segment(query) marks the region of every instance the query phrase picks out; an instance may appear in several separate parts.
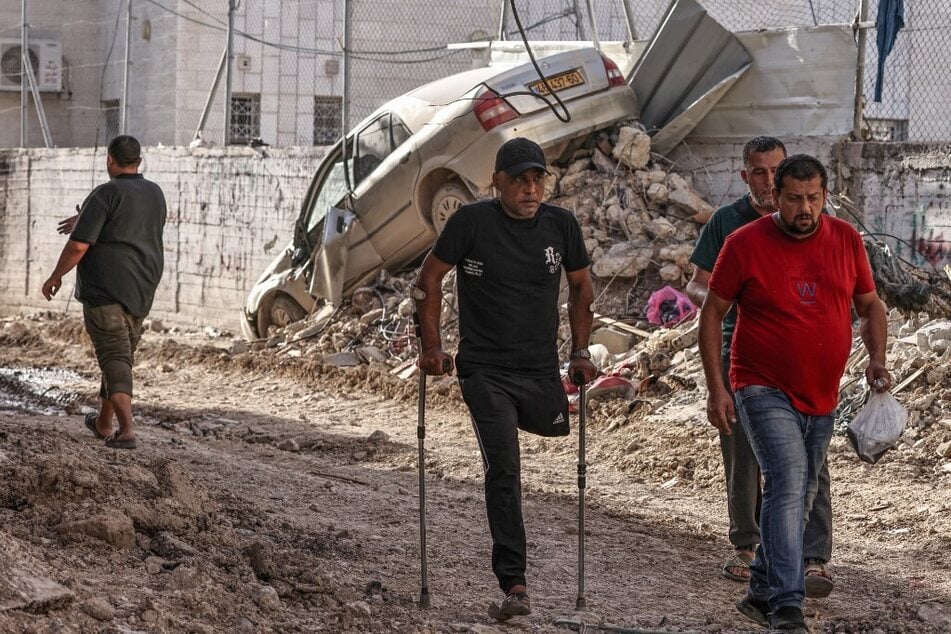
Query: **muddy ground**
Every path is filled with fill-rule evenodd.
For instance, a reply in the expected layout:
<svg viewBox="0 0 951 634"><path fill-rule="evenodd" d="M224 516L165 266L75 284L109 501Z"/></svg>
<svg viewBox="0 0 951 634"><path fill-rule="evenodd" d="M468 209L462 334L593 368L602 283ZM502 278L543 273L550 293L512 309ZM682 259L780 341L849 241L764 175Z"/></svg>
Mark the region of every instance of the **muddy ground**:
<svg viewBox="0 0 951 634"><path fill-rule="evenodd" d="M717 437L702 415L704 392L693 383L629 410L627 402L596 402L587 423L586 586L589 612L577 614L577 430L567 439L522 438L524 488L533 615L498 625L485 616L489 601L501 597L491 571L478 453L465 411L450 383L431 384L426 443L430 610L420 611L416 381L399 380L382 365L342 369L272 350L231 355L227 338L210 338L201 333L146 333L136 362L139 450L108 450L84 428L80 407L94 405L99 376L77 319L48 316L0 321L0 389L9 395L0 405L0 632L556 632L571 620L643 631L741 632L758 630L732 607L744 586L719 577L719 564L729 553L723 477ZM805 602L813 632L930 632L951 630L951 468L935 447L951 438L951 421L938 422L913 447L892 451L874 467L860 462L843 436L834 437L830 460L835 517L834 592L828 599Z"/></svg>

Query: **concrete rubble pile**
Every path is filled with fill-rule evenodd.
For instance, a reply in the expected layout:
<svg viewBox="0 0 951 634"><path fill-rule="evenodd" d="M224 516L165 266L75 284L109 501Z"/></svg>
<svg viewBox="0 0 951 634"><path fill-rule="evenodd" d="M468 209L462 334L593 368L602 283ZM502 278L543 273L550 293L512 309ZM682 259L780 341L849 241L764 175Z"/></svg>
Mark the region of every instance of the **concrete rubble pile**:
<svg viewBox="0 0 951 634"><path fill-rule="evenodd" d="M592 138L591 146L577 151L567 167L552 166L545 200L574 211L579 221L599 288L608 285L625 292L633 284L640 291L636 310L641 313L648 293L666 283L682 289L689 275L688 261L701 224L714 211L692 187L689 177L668 170L650 152L650 138L636 121L601 132ZM414 272L394 276L382 271L375 285L358 289L345 307L332 314L319 310L303 321L289 325L264 342L252 344L257 349L295 347L294 356L318 353L336 365L382 362L398 368L415 356L411 319L413 306L406 290L414 278ZM444 343L450 350L455 348L453 278L451 274L446 281L443 313ZM235 351L243 351L245 343L235 342Z"/></svg>

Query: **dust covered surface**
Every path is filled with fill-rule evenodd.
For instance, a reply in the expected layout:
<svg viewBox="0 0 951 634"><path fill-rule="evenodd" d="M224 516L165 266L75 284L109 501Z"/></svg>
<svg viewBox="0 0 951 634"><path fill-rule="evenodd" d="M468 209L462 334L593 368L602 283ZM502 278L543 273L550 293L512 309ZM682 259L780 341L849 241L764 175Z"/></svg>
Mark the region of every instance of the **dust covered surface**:
<svg viewBox="0 0 951 634"><path fill-rule="evenodd" d="M0 632L556 632L562 619L641 630L712 632L758 631L732 607L745 588L719 576L719 566L729 553L724 485L717 436L703 416L705 390L695 368L642 387L635 400L595 400L587 420L586 591L589 611L577 614L577 425L567 440L522 436L523 489L529 545L529 585L534 613L499 625L486 616L488 603L501 597L490 569L490 545L482 498L481 465L465 409L451 380L431 382L427 412L426 461L429 583L433 608L420 611L416 378L400 379L384 363L335 368L318 357L290 356L273 349L232 354L222 340L199 333L146 333L136 363L137 451L108 450L83 427L82 408L95 405L98 371L78 320L49 316L0 320L0 367L56 371L69 383L37 401L44 408L0 407ZM947 632L951 627L951 421L948 417L946 371L936 385L922 372L900 400L926 399L915 436L872 466L861 463L843 436L835 436L830 452L834 513L836 589L828 599L805 601L813 632Z"/></svg>

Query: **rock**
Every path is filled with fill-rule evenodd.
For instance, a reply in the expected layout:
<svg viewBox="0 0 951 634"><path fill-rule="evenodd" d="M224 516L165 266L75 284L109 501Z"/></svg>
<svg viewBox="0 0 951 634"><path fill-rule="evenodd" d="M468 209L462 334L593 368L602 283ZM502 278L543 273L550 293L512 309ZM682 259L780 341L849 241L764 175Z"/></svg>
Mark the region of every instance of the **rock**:
<svg viewBox="0 0 951 634"><path fill-rule="evenodd" d="M103 599L98 597L94 597L84 601L79 607L86 614L99 621L110 621L114 618L115 610L112 605Z"/></svg>
<svg viewBox="0 0 951 634"><path fill-rule="evenodd" d="M385 312L384 308L377 308L367 312L359 319L359 323L366 325L370 324L374 322L383 317Z"/></svg>
<svg viewBox="0 0 951 634"><path fill-rule="evenodd" d="M286 337L289 337L301 331L305 328L307 324L303 321L296 321L290 323L283 327L283 331Z"/></svg>
<svg viewBox="0 0 951 634"><path fill-rule="evenodd" d="M180 591L191 590L198 588L208 581L206 577L194 569L184 565L180 565L173 570L168 576L168 580L166 584L167 589Z"/></svg>
<svg viewBox="0 0 951 634"><path fill-rule="evenodd" d="M233 355L243 354L249 352L250 348L248 343L241 339L236 339L232 341L229 351L230 354Z"/></svg>
<svg viewBox="0 0 951 634"><path fill-rule="evenodd" d="M667 180L670 191L668 198L668 202L674 204L690 213L692 219L703 224L712 214L714 209L693 190L679 174L670 173Z"/></svg>
<svg viewBox="0 0 951 634"><path fill-rule="evenodd" d="M165 570L165 560L159 557L154 556L150 556L145 559L146 572L151 575L159 574Z"/></svg>
<svg viewBox="0 0 951 634"><path fill-rule="evenodd" d="M674 282L681 280L684 271L677 265L672 263L668 263L659 269L658 274L663 281Z"/></svg>
<svg viewBox="0 0 951 634"><path fill-rule="evenodd" d="M132 520L124 514L117 512L111 514L103 514L91 519L72 522L66 522L56 526L57 533L68 539L74 539L79 535L83 535L96 538L119 547L131 547L135 545L135 533Z"/></svg>
<svg viewBox="0 0 951 634"><path fill-rule="evenodd" d="M373 615L368 603L361 600L346 603L347 610L351 613L358 617L367 618Z"/></svg>
<svg viewBox="0 0 951 634"><path fill-rule="evenodd" d="M407 318L413 315L415 308L415 302L412 298L408 297L400 302L397 309L397 312L400 317Z"/></svg>
<svg viewBox="0 0 951 634"><path fill-rule="evenodd" d="M282 607L282 603L276 590L271 586L266 585L256 588L252 593L251 598L262 610L269 611L273 611L278 610Z"/></svg>
<svg viewBox="0 0 951 634"><path fill-rule="evenodd" d="M207 337L212 338L218 338L222 335L221 331L216 328L212 326L206 326L203 330L203 332Z"/></svg>
<svg viewBox="0 0 951 634"><path fill-rule="evenodd" d="M381 443L389 441L389 435L381 430L376 430L370 434L367 440L372 443Z"/></svg>
<svg viewBox="0 0 951 634"><path fill-rule="evenodd" d="M610 279L616 276L632 278L636 276L651 264L652 249L640 247L631 242L621 242L611 246L609 250L593 263L592 272L595 276L605 279Z"/></svg>
<svg viewBox="0 0 951 634"><path fill-rule="evenodd" d="M591 161L598 172L608 175L613 175L617 167L617 163L599 149L595 149L592 154Z"/></svg>
<svg viewBox="0 0 951 634"><path fill-rule="evenodd" d="M68 588L41 574L36 569L35 562L28 561L28 557L16 557L14 565L4 566L4 574L0 581L0 615L8 610L20 610L36 614L42 614L68 606L74 600L74 595ZM4 556L9 557L10 553L4 550Z"/></svg>
<svg viewBox="0 0 951 634"><path fill-rule="evenodd" d="M930 625L939 631L948 631L951 626L951 616L949 616L947 609L943 604L934 602L925 603L920 606L916 617L921 621Z"/></svg>
<svg viewBox="0 0 951 634"><path fill-rule="evenodd" d="M938 445L937 451L937 455L944 458L951 458L951 440L942 443Z"/></svg>
<svg viewBox="0 0 951 634"><path fill-rule="evenodd" d="M326 362L334 366L341 367L351 367L361 365L361 361L355 352L341 351L326 356Z"/></svg>
<svg viewBox="0 0 951 634"><path fill-rule="evenodd" d="M385 363L387 359L387 355L380 349L374 346L363 346L355 350L356 354L363 362L368 363L374 362L381 363Z"/></svg>
<svg viewBox="0 0 951 634"><path fill-rule="evenodd" d="M618 141L612 151L612 156L632 169L637 170L646 166L649 162L651 142L650 136L637 128L624 126L620 128Z"/></svg>
<svg viewBox="0 0 951 634"><path fill-rule="evenodd" d="M648 234L659 239L668 239L676 234L676 228L667 218L661 217L657 217L651 221L650 225L646 229Z"/></svg>
<svg viewBox="0 0 951 634"><path fill-rule="evenodd" d="M162 557L175 560L194 555L196 551L190 545L166 531L161 531L152 540L151 546L153 551Z"/></svg>
<svg viewBox="0 0 951 634"><path fill-rule="evenodd" d="M685 245L674 245L663 247L658 251L658 258L662 261L674 263L682 269L686 269L693 251L693 244L687 244Z"/></svg>
<svg viewBox="0 0 951 634"><path fill-rule="evenodd" d="M942 320L927 324L918 330L917 335L917 344L920 351L925 353L939 355L944 353L951 344L951 321Z"/></svg>
<svg viewBox="0 0 951 634"><path fill-rule="evenodd" d="M669 192L668 188L664 184L655 182L649 185L646 192L646 196L650 202L660 204L666 204L668 198Z"/></svg>
<svg viewBox="0 0 951 634"><path fill-rule="evenodd" d="M273 549L270 544L258 541L251 545L248 549L248 554L251 566L259 580L267 582L276 577L276 568L274 562Z"/></svg>
<svg viewBox="0 0 951 634"><path fill-rule="evenodd" d="M164 330L163 322L159 319L153 319L148 320L148 324L144 324L145 328L146 329L153 332L163 332Z"/></svg>
<svg viewBox="0 0 951 634"><path fill-rule="evenodd" d="M300 447L298 442L292 438L288 438L280 441L276 446L277 449L284 451L295 452L295 453L300 451Z"/></svg>
<svg viewBox="0 0 951 634"><path fill-rule="evenodd" d="M377 294L372 288L366 287L360 287L354 291L350 299L350 310L353 315L358 316L362 316L368 313L372 310L382 307L382 303Z"/></svg>

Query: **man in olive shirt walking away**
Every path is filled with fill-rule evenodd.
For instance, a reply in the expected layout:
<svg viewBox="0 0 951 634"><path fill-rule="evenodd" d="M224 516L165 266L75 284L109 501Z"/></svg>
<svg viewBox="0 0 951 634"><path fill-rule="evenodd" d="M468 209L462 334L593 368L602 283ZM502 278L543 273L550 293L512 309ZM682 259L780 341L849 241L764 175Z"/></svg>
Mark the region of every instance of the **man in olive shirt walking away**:
<svg viewBox="0 0 951 634"><path fill-rule="evenodd" d="M91 339L102 374L99 414L87 414L85 422L90 431L108 447L120 449L133 449L137 446L133 425L132 410L133 380L132 375L133 355L142 331L142 322L149 312L164 268L163 232L167 214L166 202L161 188L138 173L141 157L140 143L132 136L120 135L109 143L106 165L110 180L94 189L79 208L79 214L61 222L60 233L71 233L53 272L42 288L43 295L50 301L61 288L63 276L77 266L76 298L83 304L84 324ZM113 416L118 421L118 429L113 431Z"/></svg>

